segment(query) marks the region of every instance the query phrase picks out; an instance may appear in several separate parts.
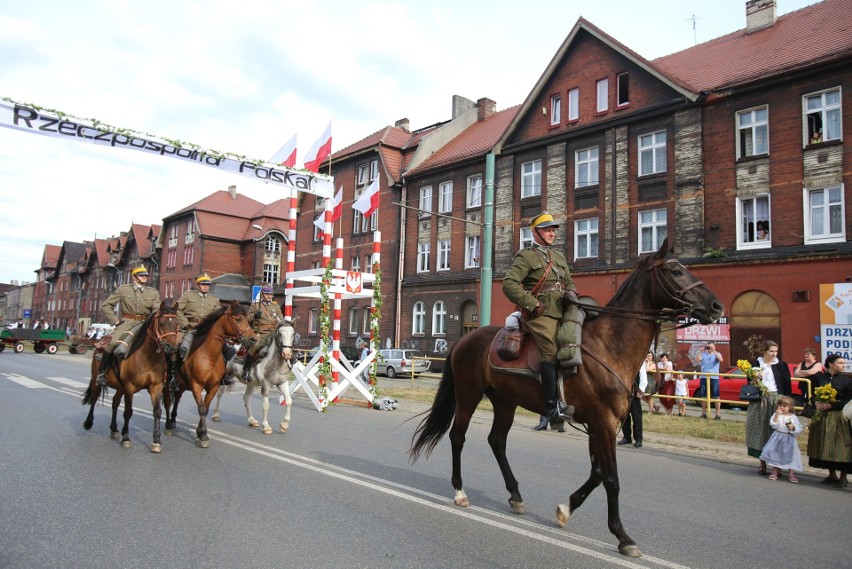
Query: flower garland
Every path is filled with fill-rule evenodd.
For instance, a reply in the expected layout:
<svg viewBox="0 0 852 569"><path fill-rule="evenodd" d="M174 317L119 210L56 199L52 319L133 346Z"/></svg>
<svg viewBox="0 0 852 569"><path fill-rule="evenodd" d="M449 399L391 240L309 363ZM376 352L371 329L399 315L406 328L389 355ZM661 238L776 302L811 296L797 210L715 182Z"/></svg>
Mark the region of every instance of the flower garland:
<svg viewBox="0 0 852 569"><path fill-rule="evenodd" d="M737 360L737 366L746 376L749 383L756 386L760 389L762 396L768 395L768 390L762 382L762 373L760 369L752 366L748 360Z"/></svg>
<svg viewBox="0 0 852 569"><path fill-rule="evenodd" d="M332 375L332 369L330 361L329 349L331 338L331 321L329 303L329 296L328 289L331 283L333 263L333 259L330 258L326 266L320 286L321 302L319 323L322 351L321 362L318 375L319 385L318 398L322 406L322 411L325 412L328 404L328 394L327 381Z"/></svg>
<svg viewBox="0 0 852 569"><path fill-rule="evenodd" d="M814 389L814 395L817 402L827 403L832 404L836 402L837 390L829 383ZM810 422L813 424L817 422L825 415L825 411L817 410Z"/></svg>
<svg viewBox="0 0 852 569"><path fill-rule="evenodd" d="M374 398L378 396L377 381L377 367L381 356L379 352L380 342L380 331L381 309L383 302L383 297L381 293L381 271L378 263L373 263L373 270L375 280L373 286L373 301L371 325L371 350L375 352L376 356L370 366L369 380L370 392Z"/></svg>

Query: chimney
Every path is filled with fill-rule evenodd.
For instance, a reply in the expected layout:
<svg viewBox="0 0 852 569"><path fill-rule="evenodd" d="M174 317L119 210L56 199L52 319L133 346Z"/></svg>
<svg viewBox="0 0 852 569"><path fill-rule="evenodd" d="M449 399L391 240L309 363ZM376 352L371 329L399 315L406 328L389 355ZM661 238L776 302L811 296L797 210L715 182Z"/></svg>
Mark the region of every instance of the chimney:
<svg viewBox="0 0 852 569"><path fill-rule="evenodd" d="M405 131L405 132L410 133L410 123L408 118L403 118L396 121L394 126L400 128Z"/></svg>
<svg viewBox="0 0 852 569"><path fill-rule="evenodd" d="M476 103L478 111L477 116L477 121L482 121L488 118L495 113L496 109L496 102L490 99L486 98L481 98Z"/></svg>
<svg viewBox="0 0 852 569"><path fill-rule="evenodd" d="M236 185L232 185L228 187L228 191L232 198L233 199L235 200L237 195L236 189Z"/></svg>
<svg viewBox="0 0 852 569"><path fill-rule="evenodd" d="M776 0L749 0L746 4L746 16L747 22L746 33L752 33L774 25L776 20Z"/></svg>

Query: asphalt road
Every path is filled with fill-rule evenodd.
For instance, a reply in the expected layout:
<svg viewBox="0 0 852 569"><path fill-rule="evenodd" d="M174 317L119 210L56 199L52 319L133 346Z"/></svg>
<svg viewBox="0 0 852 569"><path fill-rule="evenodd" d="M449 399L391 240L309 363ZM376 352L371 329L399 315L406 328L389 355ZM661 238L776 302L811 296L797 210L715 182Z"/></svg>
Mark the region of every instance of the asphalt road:
<svg viewBox="0 0 852 569"><path fill-rule="evenodd" d="M527 515L512 515L506 503L508 497L487 442L487 415L470 426L463 461L465 488L474 506L465 510L453 506L448 442L444 439L430 458L410 465L406 452L422 406L402 402L400 409L389 413L341 403L321 415L302 396L296 395L290 433L267 436L246 427L241 398L233 394L224 397L222 423L211 423L211 448L199 449L193 443L197 411L185 397L180 415L184 422L175 435L164 439L162 455L147 452L151 434L150 402L145 394L136 395L131 435L134 447L124 450L108 437L109 408L98 406L92 431L81 428L86 411L79 402L87 377L88 357L2 353L0 361L0 568L186 567L509 568L687 567L848 566L847 542L852 491L822 488L815 477L805 477L799 486L755 476L753 466L669 452L663 444L619 451L622 521L646 555L639 560L621 557L607 528L605 493L598 488L563 530L555 526L553 512L587 478L590 462L581 436L535 433L525 423L512 430L508 454L526 502ZM270 421L277 425L282 413L273 403Z"/></svg>

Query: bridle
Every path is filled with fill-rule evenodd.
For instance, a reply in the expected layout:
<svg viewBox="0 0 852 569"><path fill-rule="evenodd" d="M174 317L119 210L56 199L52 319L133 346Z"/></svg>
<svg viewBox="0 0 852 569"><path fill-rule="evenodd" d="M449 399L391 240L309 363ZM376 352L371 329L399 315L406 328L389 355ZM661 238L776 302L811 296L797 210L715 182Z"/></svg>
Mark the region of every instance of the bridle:
<svg viewBox="0 0 852 569"><path fill-rule="evenodd" d="M279 324L275 334L275 342L282 357L284 356L284 350L289 349L291 350L291 357L287 361L291 365L296 362L295 352L293 349L293 344L284 344L279 333L280 328L288 327L295 331L294 325L289 320L284 320Z"/></svg>
<svg viewBox="0 0 852 569"><path fill-rule="evenodd" d="M171 354L177 348L165 342L165 339L171 336L177 337L177 326L174 327L173 331L161 333L160 326L160 319L164 318L168 320L172 320L176 319L176 314L170 312L164 313L158 310L154 315L151 325L148 326L147 333L155 342L157 346L157 353L163 352L167 354Z"/></svg>
<svg viewBox="0 0 852 569"><path fill-rule="evenodd" d="M237 331L235 335L226 335L225 339L231 340L237 342L242 342L247 332L253 333L250 326L247 324L244 328L239 328L236 318L231 312L231 308L229 306L224 313L228 318L232 328Z"/></svg>

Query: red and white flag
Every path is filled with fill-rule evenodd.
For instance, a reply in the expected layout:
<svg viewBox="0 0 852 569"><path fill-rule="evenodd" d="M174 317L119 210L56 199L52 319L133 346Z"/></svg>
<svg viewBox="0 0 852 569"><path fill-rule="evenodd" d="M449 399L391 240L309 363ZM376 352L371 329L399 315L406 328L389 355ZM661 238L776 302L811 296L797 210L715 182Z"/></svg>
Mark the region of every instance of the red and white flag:
<svg viewBox="0 0 852 569"><path fill-rule="evenodd" d="M362 213L364 217L368 217L376 211L379 206L379 177L377 176L370 185L352 205L352 207Z"/></svg>
<svg viewBox="0 0 852 569"><path fill-rule="evenodd" d="M319 172L319 169L324 160L330 155L332 146L331 121L330 121L322 135L314 144L307 153L304 163L304 168L313 172Z"/></svg>
<svg viewBox="0 0 852 569"><path fill-rule="evenodd" d="M270 158L269 162L291 168L295 167L296 162L297 144L297 134L294 134L290 140Z"/></svg>
<svg viewBox="0 0 852 569"><path fill-rule="evenodd" d="M343 187L341 186L339 191L333 200L332 215L331 223L333 224L342 217L342 199ZM320 235L323 235L325 230L325 210L314 220L314 225L319 229Z"/></svg>

